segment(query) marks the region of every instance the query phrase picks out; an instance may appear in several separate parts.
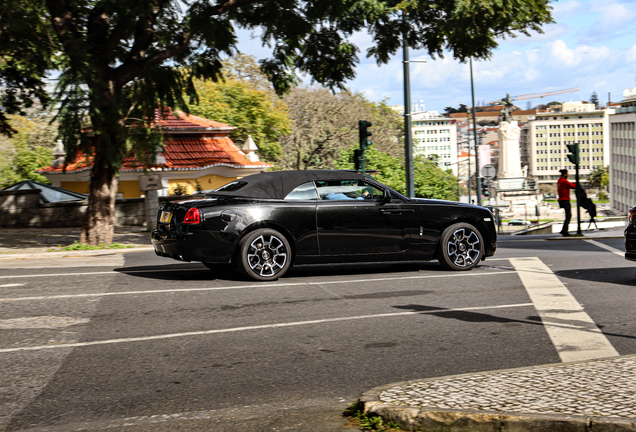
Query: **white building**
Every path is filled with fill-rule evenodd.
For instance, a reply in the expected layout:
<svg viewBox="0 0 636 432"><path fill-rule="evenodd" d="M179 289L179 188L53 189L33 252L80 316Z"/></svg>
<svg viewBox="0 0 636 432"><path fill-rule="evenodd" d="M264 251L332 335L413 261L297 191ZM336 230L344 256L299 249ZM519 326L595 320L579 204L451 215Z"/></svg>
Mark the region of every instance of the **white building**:
<svg viewBox="0 0 636 432"><path fill-rule="evenodd" d="M636 203L636 88L624 90L621 108L617 108L615 113L609 117L610 130L610 182L610 204L613 209L626 214Z"/></svg>
<svg viewBox="0 0 636 432"><path fill-rule="evenodd" d="M580 102L569 102L563 104L560 112L539 113L525 126L528 130L523 133L521 139L522 154L527 153L529 174L533 176L538 183L555 183L560 176L559 171L564 168L573 171L575 166L570 163L567 157L569 153L566 144L579 143L580 173L582 177L587 177L596 166L607 166L610 162L609 116L614 113L614 109L595 110L594 104Z"/></svg>
<svg viewBox="0 0 636 432"><path fill-rule="evenodd" d="M457 156L458 152L457 145L457 128L454 121L449 118L441 116L437 111L427 111L412 114L411 119L413 150L414 156L423 155L427 157L433 156L437 156L439 165L442 169L449 168L457 175Z"/></svg>

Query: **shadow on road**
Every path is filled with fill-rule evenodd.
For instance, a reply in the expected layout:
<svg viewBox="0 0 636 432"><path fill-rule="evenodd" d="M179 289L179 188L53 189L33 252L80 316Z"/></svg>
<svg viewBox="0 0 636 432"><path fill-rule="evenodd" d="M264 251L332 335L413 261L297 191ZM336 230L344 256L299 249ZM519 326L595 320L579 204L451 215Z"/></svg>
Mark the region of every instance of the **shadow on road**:
<svg viewBox="0 0 636 432"><path fill-rule="evenodd" d="M372 263L338 264L304 265L292 267L281 280L285 280L294 277L306 278L318 276L365 276L389 273L397 274L402 273L417 272L423 270L430 272L445 272L437 262L428 263ZM141 278L173 281L178 280L188 281L203 280L253 281L244 277L237 271L231 267L221 270L211 270L200 263L190 263L186 264L150 265L117 268L114 271Z"/></svg>
<svg viewBox="0 0 636 432"><path fill-rule="evenodd" d="M636 267L599 268L593 268L566 270L554 272L558 277L577 280L581 280L615 284L636 287Z"/></svg>
<svg viewBox="0 0 636 432"><path fill-rule="evenodd" d="M403 310L419 312L423 314L436 316L442 318L453 319L470 323L498 323L505 324L514 323L532 325L548 326L567 329L575 328L580 331L595 333L597 332L596 328L601 329L605 326L599 325L591 327L589 322L585 322L574 320L564 320L551 318L549 322L544 322L539 316L529 316L524 319L514 319L481 312L450 310L443 308L432 306L411 304L400 306L393 306L394 308ZM636 336L604 332L603 335L632 339L636 339Z"/></svg>

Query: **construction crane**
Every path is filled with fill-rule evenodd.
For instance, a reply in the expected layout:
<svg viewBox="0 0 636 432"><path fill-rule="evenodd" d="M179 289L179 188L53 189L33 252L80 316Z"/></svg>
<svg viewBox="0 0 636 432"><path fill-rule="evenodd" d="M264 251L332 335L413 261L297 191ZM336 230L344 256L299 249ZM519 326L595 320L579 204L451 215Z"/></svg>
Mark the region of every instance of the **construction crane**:
<svg viewBox="0 0 636 432"><path fill-rule="evenodd" d="M523 100L537 98L542 98L546 96L550 96L554 95L579 91L579 88L572 88L570 89L560 90L556 91L541 93L535 93L510 97L508 101ZM489 104L493 105L503 103L503 99L498 101L494 101Z"/></svg>

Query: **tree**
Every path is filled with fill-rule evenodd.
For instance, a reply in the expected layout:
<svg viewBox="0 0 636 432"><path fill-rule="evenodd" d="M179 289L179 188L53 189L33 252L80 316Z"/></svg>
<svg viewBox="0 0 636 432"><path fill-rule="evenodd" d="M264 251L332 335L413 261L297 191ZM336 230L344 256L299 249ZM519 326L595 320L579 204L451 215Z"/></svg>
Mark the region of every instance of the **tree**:
<svg viewBox="0 0 636 432"><path fill-rule="evenodd" d="M33 180L45 183L49 183L45 177L35 172L35 170L51 164L55 131L53 126L49 125L49 119L35 118L29 118L13 115L7 117L11 122L13 131L11 137L0 137L0 189L24 180Z"/></svg>
<svg viewBox="0 0 636 432"><path fill-rule="evenodd" d="M465 104L461 104L460 103L459 108L447 107L446 106L445 111L447 114L460 113L466 113L468 112L468 108Z"/></svg>
<svg viewBox="0 0 636 432"><path fill-rule="evenodd" d="M590 99L590 103L592 103L596 106L594 107L597 108L599 107L599 99L597 93L594 91L591 96Z"/></svg>
<svg viewBox="0 0 636 432"><path fill-rule="evenodd" d="M292 121L292 131L290 135L281 137L280 142L283 150L282 155L276 165L278 169L304 170L309 169L332 169L340 151L358 143L358 120L369 120L372 124L372 139L374 147L396 155L401 151L397 143L401 132L399 115L385 104L374 104L369 102L360 94L354 94L347 92L332 93L326 89L315 87L294 88L284 99L289 109L289 114Z"/></svg>
<svg viewBox="0 0 636 432"><path fill-rule="evenodd" d="M589 186L597 188L607 189L609 185L609 166L595 166L589 177Z"/></svg>
<svg viewBox="0 0 636 432"><path fill-rule="evenodd" d="M252 56L238 55L224 63L223 71L226 79L218 82L198 80L193 81L199 98L198 104L193 103L188 105L190 112L196 115L222 122L238 128L229 135L235 143L239 144L245 141L248 135L252 136L259 149L260 153L265 161L276 162L283 152L278 141L280 136L290 134L291 123L286 105L274 91L268 79L261 74L258 65Z"/></svg>
<svg viewBox="0 0 636 432"><path fill-rule="evenodd" d="M218 80L221 75L221 59L236 52L236 27L261 31L263 41L273 48L272 57L261 61L261 66L279 93L289 90L297 81L296 72L303 73L330 89L342 88L344 82L354 76L359 50L350 41L355 32L367 29L375 41L366 54L385 64L401 48L403 34L409 46L441 56L446 49L457 59L488 58L501 37L541 30L541 25L552 22L548 0L486 0L478 2L433 2L421 0L222 0L216 1L138 0L134 2L111 0L11 0L11 7L27 18L3 21L3 31L15 37L24 31L20 22L36 23L29 28L35 34L28 38L34 48L28 53L44 55L46 60L55 59L54 66L61 71L58 90L60 131L70 161L81 150L92 157L89 205L79 241L95 244L112 242L119 169L125 156L131 151L142 161L148 161L160 148L160 134L152 129L154 110L160 105L187 110L183 92L196 102L195 78ZM23 76L41 77L43 72L36 59L25 57L29 66ZM21 49L12 43L1 55L10 56ZM27 83L26 88L38 89L39 83Z"/></svg>
<svg viewBox="0 0 636 432"><path fill-rule="evenodd" d="M435 160L428 159L424 156L419 156L414 159L414 173L415 197L452 200L458 200L457 179L449 170L445 171L438 166ZM397 157L393 157L371 146L365 153L367 171L379 171L372 177L403 194L406 192L405 175L405 169L403 161ZM341 150L335 168L342 169L353 169L353 148Z"/></svg>
<svg viewBox="0 0 636 432"><path fill-rule="evenodd" d="M13 114L25 115L25 111L38 103L45 106L49 103L49 97L45 90L44 75L51 66L51 56L54 48L52 32L47 22L46 12L42 1L4 0L0 16L0 134L10 136L18 131L12 126L9 116Z"/></svg>

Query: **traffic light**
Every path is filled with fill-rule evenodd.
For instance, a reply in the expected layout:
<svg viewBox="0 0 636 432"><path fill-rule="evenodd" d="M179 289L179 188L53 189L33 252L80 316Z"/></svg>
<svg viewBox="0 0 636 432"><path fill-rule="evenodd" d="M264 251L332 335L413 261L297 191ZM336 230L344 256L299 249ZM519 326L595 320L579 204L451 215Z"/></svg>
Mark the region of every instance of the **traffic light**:
<svg viewBox="0 0 636 432"><path fill-rule="evenodd" d="M367 129L372 126L371 122L364 120L359 120L359 139L360 149L364 151L373 143L367 138L373 134Z"/></svg>
<svg viewBox="0 0 636 432"><path fill-rule="evenodd" d="M568 160L575 165L578 165L580 160L579 155L579 146L578 142L573 144L566 144L567 149L571 153L567 155Z"/></svg>
<svg viewBox="0 0 636 432"><path fill-rule="evenodd" d="M487 180L483 178L481 179L482 195L482 196L487 197L489 197L490 193L490 181Z"/></svg>
<svg viewBox="0 0 636 432"><path fill-rule="evenodd" d="M359 149L354 149L354 157L355 169L360 172L364 174L366 169L364 151L373 143L367 138L373 134L367 129L372 126L371 122L364 120L359 120Z"/></svg>

